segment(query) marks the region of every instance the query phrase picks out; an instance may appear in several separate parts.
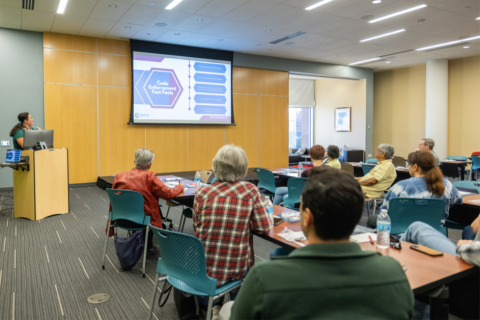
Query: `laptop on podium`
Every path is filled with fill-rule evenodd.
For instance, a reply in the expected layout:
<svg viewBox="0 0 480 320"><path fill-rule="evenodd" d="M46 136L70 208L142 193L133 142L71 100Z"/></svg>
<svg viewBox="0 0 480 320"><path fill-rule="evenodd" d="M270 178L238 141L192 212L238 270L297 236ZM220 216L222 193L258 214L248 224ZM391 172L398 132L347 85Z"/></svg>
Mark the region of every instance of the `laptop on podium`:
<svg viewBox="0 0 480 320"><path fill-rule="evenodd" d="M7 150L6 156L6 160L5 164L17 163L21 162L21 150Z"/></svg>

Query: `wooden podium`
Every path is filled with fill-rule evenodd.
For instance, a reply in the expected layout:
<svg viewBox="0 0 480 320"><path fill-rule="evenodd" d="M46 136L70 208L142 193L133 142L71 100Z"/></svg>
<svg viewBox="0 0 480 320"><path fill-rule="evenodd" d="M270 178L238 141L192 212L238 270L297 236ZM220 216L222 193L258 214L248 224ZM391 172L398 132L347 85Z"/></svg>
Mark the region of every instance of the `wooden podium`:
<svg viewBox="0 0 480 320"><path fill-rule="evenodd" d="M69 213L69 197L68 186L69 182L68 173L68 149L47 149L38 151L28 150L22 151L22 157L29 157L28 166L23 166L13 171L14 197L14 218L26 218L32 220L39 220L52 215Z"/></svg>

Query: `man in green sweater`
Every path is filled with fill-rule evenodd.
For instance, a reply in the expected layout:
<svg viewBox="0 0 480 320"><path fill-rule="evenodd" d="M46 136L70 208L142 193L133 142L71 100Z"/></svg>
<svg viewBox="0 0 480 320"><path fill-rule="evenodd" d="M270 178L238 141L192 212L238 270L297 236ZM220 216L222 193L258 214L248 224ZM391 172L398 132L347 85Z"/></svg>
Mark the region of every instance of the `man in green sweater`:
<svg viewBox="0 0 480 320"><path fill-rule="evenodd" d="M392 258L383 256L375 252L362 250L358 244L349 242L349 238L360 218L363 210L364 197L360 187L353 177L342 171L323 166L312 169L312 175L303 190L301 208L301 226L310 244L292 251L289 255L256 264L247 275L232 308L231 319L411 319L413 312L414 297L406 276L400 264Z"/></svg>

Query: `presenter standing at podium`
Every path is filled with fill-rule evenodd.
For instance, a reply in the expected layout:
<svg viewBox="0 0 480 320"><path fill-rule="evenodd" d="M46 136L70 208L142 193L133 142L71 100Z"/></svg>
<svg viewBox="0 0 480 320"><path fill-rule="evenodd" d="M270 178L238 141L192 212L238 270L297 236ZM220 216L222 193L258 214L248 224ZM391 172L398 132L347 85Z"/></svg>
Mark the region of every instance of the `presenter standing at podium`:
<svg viewBox="0 0 480 320"><path fill-rule="evenodd" d="M33 126L33 120L32 115L27 112L23 112L18 115L19 122L14 126L10 133L11 138L12 136L14 149L23 150L24 140L24 134L25 130L42 130L38 127L35 129Z"/></svg>

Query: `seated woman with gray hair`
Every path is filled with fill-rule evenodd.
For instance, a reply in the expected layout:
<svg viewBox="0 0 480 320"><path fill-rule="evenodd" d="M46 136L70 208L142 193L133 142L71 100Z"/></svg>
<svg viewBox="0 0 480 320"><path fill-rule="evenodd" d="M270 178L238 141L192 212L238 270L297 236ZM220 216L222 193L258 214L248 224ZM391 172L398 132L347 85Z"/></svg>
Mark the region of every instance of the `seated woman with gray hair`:
<svg viewBox="0 0 480 320"><path fill-rule="evenodd" d="M142 148L136 151L134 160L135 168L129 171L116 174L112 188L113 189L133 190L141 193L144 200L144 211L145 215L151 216L151 225L162 229L161 215L159 205L159 198L169 200L174 198L183 192L185 188L181 182L174 188L170 188L163 183L156 175L154 171L149 171L155 157L154 153L150 150ZM140 225L124 220L117 220L116 223L124 227L131 228L140 227ZM148 249L153 249L152 240L153 234L150 230L148 245Z"/></svg>
<svg viewBox="0 0 480 320"><path fill-rule="evenodd" d="M207 266L207 274L211 277L217 279L217 288L229 282L242 279L254 265L253 236L252 231L266 233L270 231L270 221L262 201L262 197L257 186L244 180L248 170L248 160L244 150L233 145L225 145L218 151L213 160L213 171L217 180L212 184L199 189L195 196L193 212L193 225L195 236L201 240L204 246ZM220 304L213 307L214 316L220 310ZM233 300L231 292L229 297Z"/></svg>

